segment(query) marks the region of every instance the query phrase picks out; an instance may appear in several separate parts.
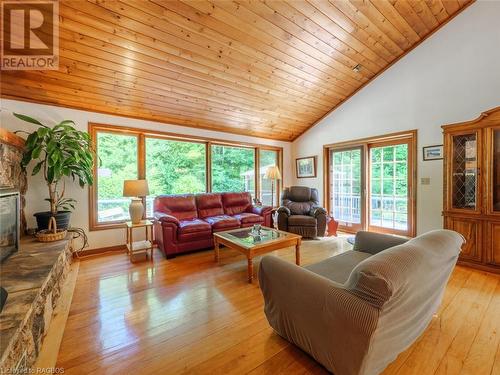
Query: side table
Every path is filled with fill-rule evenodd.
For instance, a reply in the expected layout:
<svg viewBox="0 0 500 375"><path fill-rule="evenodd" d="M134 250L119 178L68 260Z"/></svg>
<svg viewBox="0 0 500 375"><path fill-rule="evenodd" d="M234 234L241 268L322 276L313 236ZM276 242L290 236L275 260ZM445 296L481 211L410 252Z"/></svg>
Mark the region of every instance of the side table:
<svg viewBox="0 0 500 375"><path fill-rule="evenodd" d="M147 260L148 252L150 250L150 260L153 261L154 236L153 229L153 222L149 220L143 220L138 223L133 223L130 221L125 222L127 235L126 237L127 245L127 252L132 263L139 258L145 257ZM138 241L134 241L133 231L137 228L145 228L145 239Z"/></svg>

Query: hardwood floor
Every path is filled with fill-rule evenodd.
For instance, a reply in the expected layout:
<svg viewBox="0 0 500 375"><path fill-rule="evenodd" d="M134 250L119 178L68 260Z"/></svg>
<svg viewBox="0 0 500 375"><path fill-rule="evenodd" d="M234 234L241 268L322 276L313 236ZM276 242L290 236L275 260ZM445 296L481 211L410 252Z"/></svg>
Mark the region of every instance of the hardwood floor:
<svg viewBox="0 0 500 375"><path fill-rule="evenodd" d="M119 254L96 257L81 261L79 274L71 308L56 366L65 368L65 374L179 374L327 374L325 370L307 355L275 334L269 326L263 313L263 302L257 280L252 286L246 282L247 260L236 251L222 249L219 266L214 263L212 250L166 260L156 251L154 262L130 264L125 254ZM500 276L463 267L457 266L451 278L439 313L419 340L386 369L383 374L449 374L500 375ZM342 240L329 239L320 241L304 241L301 252L303 265L314 263L344 250L349 246ZM294 262L294 247L275 252L282 257Z"/></svg>

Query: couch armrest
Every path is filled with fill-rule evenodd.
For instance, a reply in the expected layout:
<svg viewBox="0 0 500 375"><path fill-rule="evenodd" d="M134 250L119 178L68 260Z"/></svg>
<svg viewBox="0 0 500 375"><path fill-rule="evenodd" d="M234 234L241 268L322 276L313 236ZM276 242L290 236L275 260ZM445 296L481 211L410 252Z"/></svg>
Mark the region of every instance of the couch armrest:
<svg viewBox="0 0 500 375"><path fill-rule="evenodd" d="M269 323L280 335L309 353L329 370L339 374L358 374L369 345L371 336L376 326L380 310L357 297L343 286L298 266L274 256L264 256L261 261L259 271L259 281L265 302L264 310Z"/></svg>
<svg viewBox="0 0 500 375"><path fill-rule="evenodd" d="M353 250L372 254L376 254L382 251L395 246L400 245L408 241L408 239L403 237L392 235L378 233L365 231L358 231L356 234L354 243Z"/></svg>
<svg viewBox="0 0 500 375"><path fill-rule="evenodd" d="M171 215L166 214L161 212L154 212L154 216L156 220L163 224L164 223L172 223L178 226L179 224L179 220L175 217Z"/></svg>
<svg viewBox="0 0 500 375"><path fill-rule="evenodd" d="M327 212L325 208L317 206L318 207L312 207L310 211L309 212L309 216L317 217L322 214L325 215L327 214Z"/></svg>
<svg viewBox="0 0 500 375"><path fill-rule="evenodd" d="M248 207L247 211L258 215L263 216L272 211L272 207L270 206L255 206L253 205Z"/></svg>

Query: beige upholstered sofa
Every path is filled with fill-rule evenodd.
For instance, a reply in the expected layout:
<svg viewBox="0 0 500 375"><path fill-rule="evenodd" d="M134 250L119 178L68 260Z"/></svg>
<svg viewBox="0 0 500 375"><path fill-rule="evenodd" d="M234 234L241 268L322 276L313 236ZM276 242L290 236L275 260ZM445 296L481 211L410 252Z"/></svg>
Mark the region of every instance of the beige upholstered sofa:
<svg viewBox="0 0 500 375"><path fill-rule="evenodd" d="M266 256L261 261L259 275L260 284L265 301L265 313L270 324L278 334L307 352L325 367L336 375L367 375L378 374L403 351L411 345L426 328L439 307L449 277L454 267L464 240L458 233L446 230L435 230L408 241L397 237L366 232L358 232L353 249L314 265L302 268L273 256Z"/></svg>

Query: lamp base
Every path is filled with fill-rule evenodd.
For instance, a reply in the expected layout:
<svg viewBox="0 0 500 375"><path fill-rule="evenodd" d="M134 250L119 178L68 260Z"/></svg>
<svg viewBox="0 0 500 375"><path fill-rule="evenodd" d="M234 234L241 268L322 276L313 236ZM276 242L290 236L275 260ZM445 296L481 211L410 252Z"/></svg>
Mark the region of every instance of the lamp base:
<svg viewBox="0 0 500 375"><path fill-rule="evenodd" d="M142 219L144 211L144 207L142 201L142 199L138 198L132 198L129 208L129 212L131 220L132 223L135 224L139 223Z"/></svg>

